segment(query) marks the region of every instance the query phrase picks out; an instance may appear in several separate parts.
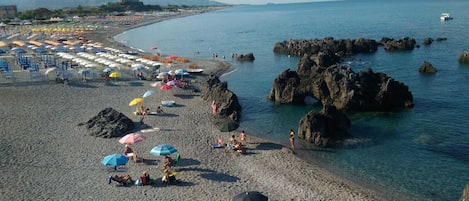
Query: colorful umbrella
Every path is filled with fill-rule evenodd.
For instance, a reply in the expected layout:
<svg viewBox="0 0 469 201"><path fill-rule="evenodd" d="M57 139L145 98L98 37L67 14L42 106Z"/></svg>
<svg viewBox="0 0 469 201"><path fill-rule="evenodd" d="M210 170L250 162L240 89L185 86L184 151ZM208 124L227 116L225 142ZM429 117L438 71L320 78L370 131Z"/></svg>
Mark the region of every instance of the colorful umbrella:
<svg viewBox="0 0 469 201"><path fill-rule="evenodd" d="M100 162L104 165L109 166L117 166L124 165L128 162L129 158L128 158L122 154L110 154L112 155L105 156L103 160Z"/></svg>
<svg viewBox="0 0 469 201"><path fill-rule="evenodd" d="M115 69L108 67L104 69L103 70L104 73L109 72L111 72Z"/></svg>
<svg viewBox="0 0 469 201"><path fill-rule="evenodd" d="M143 94L143 98L145 98L154 94L156 92L153 90L149 90L147 91Z"/></svg>
<svg viewBox="0 0 469 201"><path fill-rule="evenodd" d="M162 90L168 90L172 88L172 86L168 85L163 85L159 88Z"/></svg>
<svg viewBox="0 0 469 201"><path fill-rule="evenodd" d="M151 155L160 156L170 155L171 154L177 152L177 148L176 150L173 146L166 144L162 144L153 148L150 152Z"/></svg>
<svg viewBox="0 0 469 201"><path fill-rule="evenodd" d="M144 101L144 99L142 98L134 98L129 104L129 106L133 106L138 104Z"/></svg>
<svg viewBox="0 0 469 201"><path fill-rule="evenodd" d="M117 78L121 76L122 75L118 72L113 72L108 76L112 78Z"/></svg>
<svg viewBox="0 0 469 201"><path fill-rule="evenodd" d="M246 191L248 192L243 192L234 196L232 199L232 201L268 201L268 197L257 191Z"/></svg>
<svg viewBox="0 0 469 201"><path fill-rule="evenodd" d="M144 140L148 138L147 137L141 134L137 133L131 133L126 135L120 139L119 138L119 143L124 144L133 144Z"/></svg>
<svg viewBox="0 0 469 201"><path fill-rule="evenodd" d="M59 69L55 67L51 67L53 68L48 68L45 72L46 76L47 75L51 72Z"/></svg>
<svg viewBox="0 0 469 201"><path fill-rule="evenodd" d="M174 80L172 80L168 82L165 84L169 86L175 86L179 84Z"/></svg>

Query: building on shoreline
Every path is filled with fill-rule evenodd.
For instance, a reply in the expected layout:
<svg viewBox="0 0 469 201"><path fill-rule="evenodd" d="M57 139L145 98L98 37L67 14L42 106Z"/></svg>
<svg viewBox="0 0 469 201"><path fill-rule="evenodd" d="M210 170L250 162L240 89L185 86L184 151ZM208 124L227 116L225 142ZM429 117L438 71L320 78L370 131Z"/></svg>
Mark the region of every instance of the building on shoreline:
<svg viewBox="0 0 469 201"><path fill-rule="evenodd" d="M0 6L0 19L12 19L16 18L18 14L17 11L17 6L15 5L7 5L5 6Z"/></svg>

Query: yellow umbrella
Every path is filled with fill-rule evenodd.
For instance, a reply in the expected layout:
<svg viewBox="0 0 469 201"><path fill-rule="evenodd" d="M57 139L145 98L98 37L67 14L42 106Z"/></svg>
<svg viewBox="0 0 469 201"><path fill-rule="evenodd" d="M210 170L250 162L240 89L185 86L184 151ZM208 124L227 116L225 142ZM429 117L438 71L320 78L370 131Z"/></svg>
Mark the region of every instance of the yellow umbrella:
<svg viewBox="0 0 469 201"><path fill-rule="evenodd" d="M144 99L142 98L134 98L129 104L129 106L133 106L138 104L144 101Z"/></svg>
<svg viewBox="0 0 469 201"><path fill-rule="evenodd" d="M112 78L117 78L121 76L119 72L113 72L108 76Z"/></svg>

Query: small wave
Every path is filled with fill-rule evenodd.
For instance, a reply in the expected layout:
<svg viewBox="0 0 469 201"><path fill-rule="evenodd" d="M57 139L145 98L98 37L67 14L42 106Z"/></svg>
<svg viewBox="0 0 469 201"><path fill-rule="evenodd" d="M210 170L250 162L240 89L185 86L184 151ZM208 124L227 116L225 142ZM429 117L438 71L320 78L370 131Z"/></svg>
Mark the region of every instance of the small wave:
<svg viewBox="0 0 469 201"><path fill-rule="evenodd" d="M233 69L232 71L229 71L221 75L220 77L223 77L228 75L232 73L237 71L237 69Z"/></svg>

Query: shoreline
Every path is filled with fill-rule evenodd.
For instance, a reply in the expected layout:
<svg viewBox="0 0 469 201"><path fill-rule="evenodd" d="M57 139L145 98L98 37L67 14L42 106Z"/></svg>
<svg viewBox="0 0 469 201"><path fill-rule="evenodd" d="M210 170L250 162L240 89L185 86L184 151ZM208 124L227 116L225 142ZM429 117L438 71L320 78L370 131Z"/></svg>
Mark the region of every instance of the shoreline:
<svg viewBox="0 0 469 201"><path fill-rule="evenodd" d="M181 186L165 187L158 185L148 188L131 187L124 189L106 185L103 171L109 171L98 163L102 156L112 150L118 152L122 146L116 143L117 139L101 139L83 135L84 129L76 127L77 121L83 122L110 104L136 121L139 117L131 116L129 107L125 105L130 99L148 88L147 82L134 86L122 81L118 87L110 87L98 81L84 84L77 84L70 87L50 83L21 86L17 91L12 87L0 85L0 90L6 95L0 98L2 102L10 102L16 97L34 93L37 97L27 97L19 101L26 108L20 108L16 111L11 111L9 106L5 105L0 108L1 115L12 117L1 124L12 137L3 142L1 150L9 155L1 160L1 168L6 174L7 179L0 184L8 187L0 192L13 200L22 198L15 196L15 190L32 193L23 195L22 199L31 199L34 195L45 192L40 198L59 199L69 198L74 199L92 200L104 195L110 199L119 199L125 196L129 199L151 200L155 198L185 200L218 200L226 200L243 190L258 190L269 196L271 200L389 200L380 194L334 174L316 164L312 164L291 153L282 145L248 135L248 147L251 154L236 156L229 152L209 149L208 145L215 142L216 137L223 137L226 141L228 135L221 133L212 125L209 104L195 95L190 99L176 99L184 107L166 109L175 116L148 119L148 124L161 127L161 131L155 134L148 134L153 142L168 142L177 145L184 159L179 170L183 182ZM159 22L168 19L153 19L137 25L120 29L113 29L111 39L102 33L95 33L90 39L106 41L106 46L121 44L114 40L114 36L124 31ZM124 171L129 172L135 177L143 170L151 169L151 174L157 176L161 164L146 153L142 155L154 162L148 164L129 164ZM196 60L204 65L210 65L218 77L229 68L223 61ZM47 151L43 146L33 145L36 150L41 150L43 154L33 154L36 158L24 155L30 152L20 147L32 144L46 139L50 140L39 145L51 145L54 151ZM23 177L9 185L4 183L14 179L17 170L32 178ZM70 136L77 138L77 143L64 139L57 139L68 131ZM37 186L41 181L41 176L44 172L52 178L45 178L46 183L43 188ZM136 149L154 146L151 142L134 145ZM56 113L48 111L71 111L81 111L81 114ZM15 121L27 121L29 128L14 124ZM12 141L25 136L33 138L22 142ZM42 103L50 101L51 96L59 100L51 105ZM63 186L50 186L58 181L63 181ZM61 178L61 174L73 173L69 178ZM49 125L48 120L66 124ZM86 94L86 96L74 98L73 94ZM94 103L93 107L86 108L88 102ZM38 163L28 167L27 162ZM84 176L89 168L90 176ZM18 156L26 161L17 161ZM24 189L23 185L34 189ZM61 196L60 192L70 194ZM23 115L18 114L30 115L22 119ZM37 131L38 135L30 136ZM186 136L191 132L194 136ZM73 152L79 150L80 155ZM79 180L83 176L86 180Z"/></svg>

